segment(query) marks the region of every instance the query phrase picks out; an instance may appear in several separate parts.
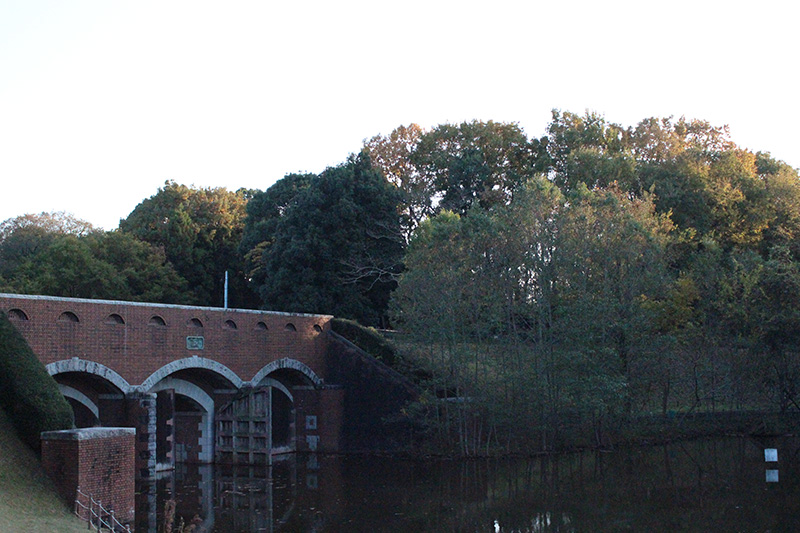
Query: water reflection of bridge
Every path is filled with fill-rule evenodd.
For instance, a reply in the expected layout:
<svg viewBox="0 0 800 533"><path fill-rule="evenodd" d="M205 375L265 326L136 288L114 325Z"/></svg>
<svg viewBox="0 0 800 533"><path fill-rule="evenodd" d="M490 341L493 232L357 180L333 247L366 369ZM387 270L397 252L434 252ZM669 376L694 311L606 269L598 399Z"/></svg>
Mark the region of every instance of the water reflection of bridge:
<svg viewBox="0 0 800 533"><path fill-rule="evenodd" d="M800 531L800 444L797 437L767 439L724 438L618 450L496 460L466 460L412 461L389 457L306 455L269 467L219 467L210 485L214 496L203 493L206 508L212 508L216 531L491 531L495 522L501 530L535 533L546 531L605 531L611 529L638 531L726 531L745 530ZM197 474L186 475L178 468L172 489L185 500L194 502L194 510L185 510L189 518L201 507L199 490L178 488L178 477L193 483L210 477ZM766 483L764 476L764 446L780 449L781 483Z"/></svg>
<svg viewBox="0 0 800 533"><path fill-rule="evenodd" d="M315 454L281 455L270 465L214 465L180 464L173 470L160 473L155 481L141 480L137 489L137 531L156 533L163 527L166 502L172 498L177 502L176 525L180 519L189 525L195 517L196 531L247 531L312 530L321 528L322 512L310 514L309 509L330 509L331 502L335 500L336 469L328 469L325 485L319 483L319 457ZM323 502L326 491L328 495L327 503Z"/></svg>

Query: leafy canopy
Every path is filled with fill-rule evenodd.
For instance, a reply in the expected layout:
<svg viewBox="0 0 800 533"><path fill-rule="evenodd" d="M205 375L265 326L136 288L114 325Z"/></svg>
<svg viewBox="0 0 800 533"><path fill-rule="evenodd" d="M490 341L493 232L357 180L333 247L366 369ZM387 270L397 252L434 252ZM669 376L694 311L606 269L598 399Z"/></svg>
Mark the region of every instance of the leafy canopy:
<svg viewBox="0 0 800 533"><path fill-rule="evenodd" d="M404 248L397 211L398 197L396 189L372 166L366 153L351 157L342 165L330 168L315 178L289 176L285 185L277 182L278 192L268 192L260 212L270 214L253 223L253 228L261 227L260 242L252 248L261 254L252 276L266 307L287 311L329 313L340 317L355 319L366 325L379 325L384 319L389 296L395 285L395 276L400 270ZM258 234L250 234L248 238L259 240ZM292 201L283 201L288 196Z"/></svg>

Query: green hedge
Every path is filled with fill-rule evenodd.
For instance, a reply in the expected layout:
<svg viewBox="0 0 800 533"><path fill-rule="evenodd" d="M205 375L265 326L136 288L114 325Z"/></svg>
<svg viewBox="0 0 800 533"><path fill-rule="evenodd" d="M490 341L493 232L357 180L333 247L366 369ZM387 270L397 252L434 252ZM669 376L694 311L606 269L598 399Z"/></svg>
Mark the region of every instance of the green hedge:
<svg viewBox="0 0 800 533"><path fill-rule="evenodd" d="M397 361L397 354L395 348L377 331L374 328L362 326L356 321L338 318L334 318L331 322L333 331L345 338L369 354L392 367Z"/></svg>
<svg viewBox="0 0 800 533"><path fill-rule="evenodd" d="M40 434L44 431L66 429L73 427L73 415L71 407L59 391L56 383L32 351L25 340L8 319L5 313L0 312L0 406L8 415L22 440L34 450L40 450Z"/></svg>

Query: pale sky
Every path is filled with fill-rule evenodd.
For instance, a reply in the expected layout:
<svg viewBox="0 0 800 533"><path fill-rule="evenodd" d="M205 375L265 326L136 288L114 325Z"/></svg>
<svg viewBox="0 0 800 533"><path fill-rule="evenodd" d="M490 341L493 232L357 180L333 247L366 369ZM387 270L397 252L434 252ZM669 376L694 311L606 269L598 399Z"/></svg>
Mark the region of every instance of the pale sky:
<svg viewBox="0 0 800 533"><path fill-rule="evenodd" d="M800 164L797 64L800 5L785 1L515 1L499 0L467 1L220 1L0 0L0 221L26 213L62 210L110 230L169 179L189 186L265 189L289 172L319 172L359 150L364 140L413 121L425 127L476 119L519 123L529 136L543 136L553 108L574 112L595 111L626 127L646 117L684 116L729 125L734 142L753 151L765 151L797 168Z"/></svg>

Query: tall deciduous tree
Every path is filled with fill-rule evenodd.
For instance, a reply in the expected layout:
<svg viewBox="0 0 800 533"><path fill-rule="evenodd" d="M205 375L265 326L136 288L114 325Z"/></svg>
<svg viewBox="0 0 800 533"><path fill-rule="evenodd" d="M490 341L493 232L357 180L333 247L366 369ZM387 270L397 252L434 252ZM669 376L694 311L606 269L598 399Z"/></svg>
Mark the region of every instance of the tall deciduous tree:
<svg viewBox="0 0 800 533"><path fill-rule="evenodd" d="M384 321L389 295L395 286L395 277L400 271L404 246L399 224L397 190L376 170L371 167L368 155L361 153L339 166L327 169L315 179L287 206L275 225L274 232L265 242L260 266L254 278L260 282L259 292L266 307L288 311L326 313L357 320L366 325L379 325Z"/></svg>
<svg viewBox="0 0 800 533"><path fill-rule="evenodd" d="M538 140L531 143L517 124L473 121L455 125L441 125L422 135L418 144L412 155L412 161L424 182L433 184L438 208L464 214L475 204L485 208L507 204L516 189L539 171L539 149Z"/></svg>
<svg viewBox="0 0 800 533"><path fill-rule="evenodd" d="M365 148L369 153L373 166L382 171L384 175L401 192L401 224L406 241L409 241L414 230L421 222L435 213L435 205L436 192L431 174L420 172L412 162L412 156L425 132L418 124L411 124L407 126L401 126L392 131L388 136L376 136L365 142Z"/></svg>
<svg viewBox="0 0 800 533"><path fill-rule="evenodd" d="M555 269L557 273L556 336L574 353L591 362L604 387L595 387L595 392L602 393L595 399L604 403L621 398L623 390L632 395L633 391L626 388L631 383L636 364L644 358L657 355L658 341L653 314L645 303L649 300L664 298L671 284L667 271L667 247L672 224L668 217L656 214L652 200L631 198L618 188L589 191L585 189L576 191L558 224L558 240L556 244Z"/></svg>
<svg viewBox="0 0 800 533"><path fill-rule="evenodd" d="M557 188L545 179L537 178L518 188L510 204L486 209L474 205L464 217L446 210L420 224L410 244L406 258L407 269L401 277L394 299L399 326L429 346L434 369L436 394L470 397L470 402L441 405L444 426L436 423L436 428L446 433L455 427L462 454L472 454L502 426L505 437L544 427L545 407L558 401L554 376L552 329L552 259L556 233L556 217L563 204L563 198ZM521 427L514 423L521 418L530 422Z"/></svg>

